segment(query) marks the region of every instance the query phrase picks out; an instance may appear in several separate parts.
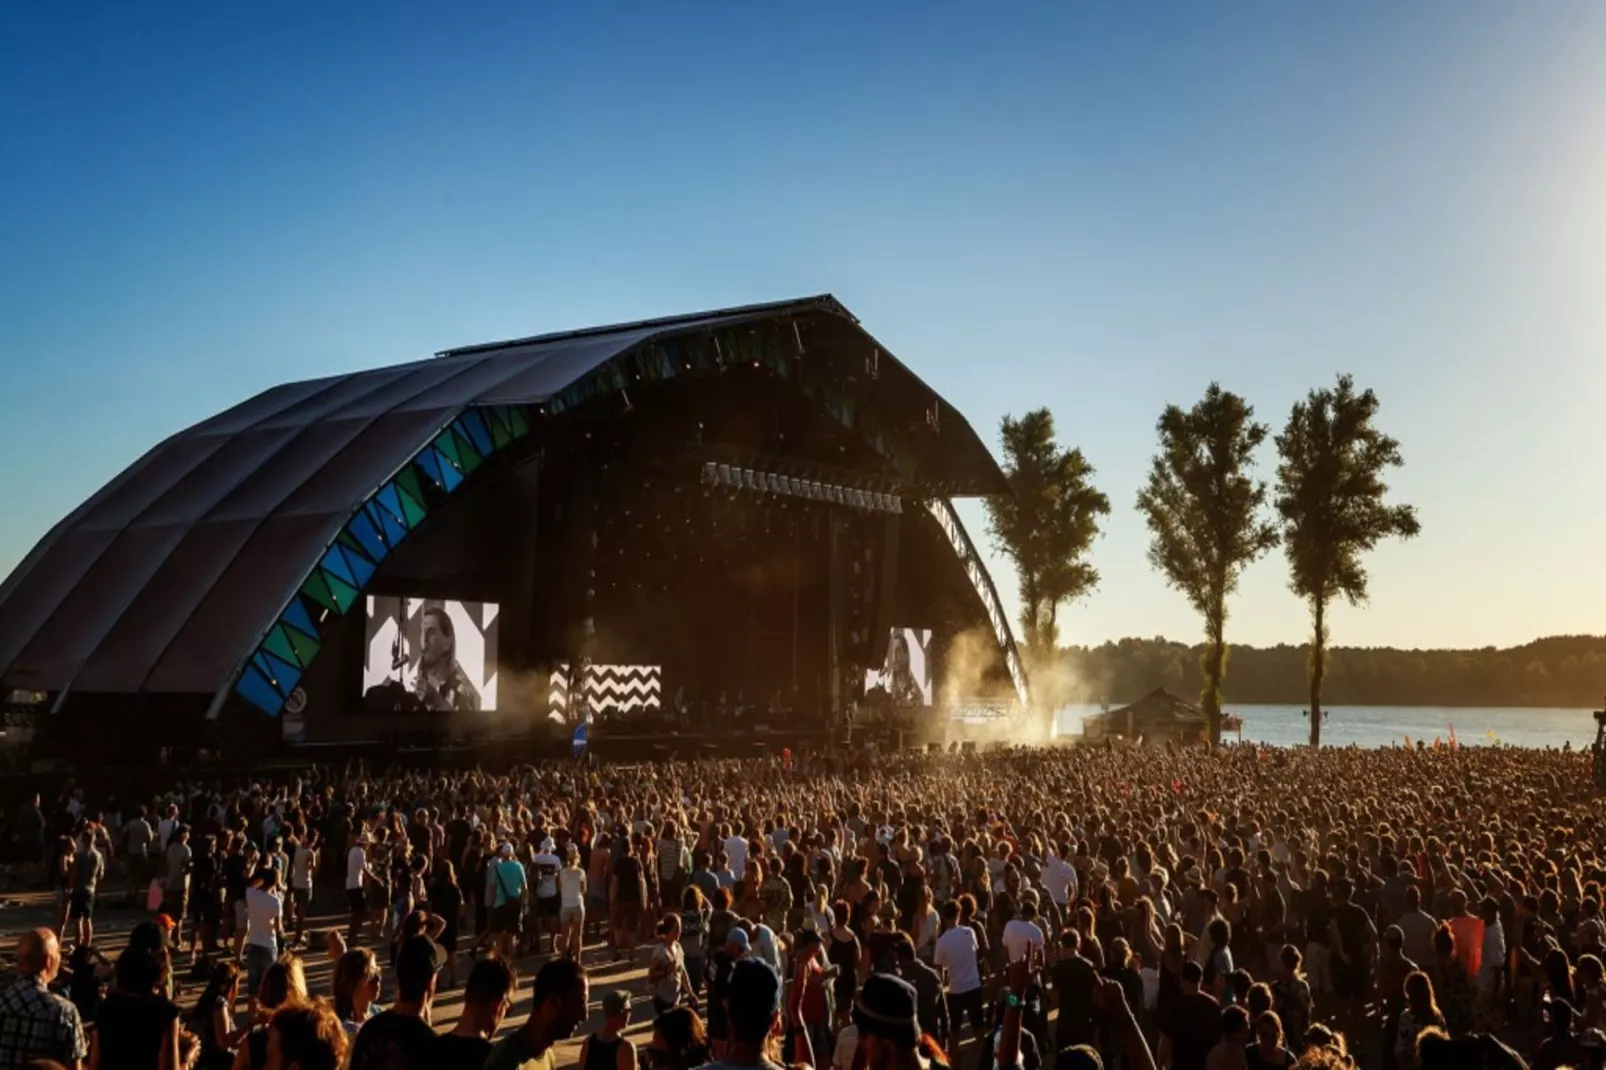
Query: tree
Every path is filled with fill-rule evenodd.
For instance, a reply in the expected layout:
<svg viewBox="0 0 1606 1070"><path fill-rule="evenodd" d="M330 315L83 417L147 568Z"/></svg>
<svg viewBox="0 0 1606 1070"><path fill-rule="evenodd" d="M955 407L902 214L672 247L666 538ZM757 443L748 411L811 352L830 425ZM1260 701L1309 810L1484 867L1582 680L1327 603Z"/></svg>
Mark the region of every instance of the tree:
<svg viewBox="0 0 1606 1070"><path fill-rule="evenodd" d="M1413 506L1386 504L1385 472L1403 464L1399 443L1376 428L1373 422L1380 403L1371 389L1356 394L1352 377L1341 374L1334 388L1314 390L1292 408L1285 431L1275 439L1280 459L1276 503L1291 574L1290 588L1309 603L1313 628L1309 665L1311 746L1319 746L1322 720L1321 693L1327 654L1326 608L1339 595L1355 606L1366 600L1368 576L1360 557L1388 537L1412 538L1421 530Z"/></svg>
<svg viewBox="0 0 1606 1070"><path fill-rule="evenodd" d="M1253 480L1254 452L1264 441L1270 428L1253 420L1253 409L1242 398L1211 383L1203 398L1188 411L1169 404L1158 419L1159 451L1153 459L1147 483L1138 493L1137 504L1153 534L1147 558L1204 618L1207 642L1202 660L1204 683L1200 699L1207 715L1211 744L1220 743L1222 690L1228 652L1225 636L1228 597L1236 590L1243 569L1278 543L1276 526L1262 518L1267 495L1266 484Z"/></svg>
<svg viewBox="0 0 1606 1070"><path fill-rule="evenodd" d="M1018 420L1008 416L1002 420L1000 434L1005 473L1013 494L986 499L990 531L995 547L1014 561L1019 581L1023 638L1033 654L1052 655L1058 644L1057 612L1061 604L1077 599L1095 588L1100 576L1085 557L1098 530L1098 518L1111 510L1107 496L1092 486L1093 467L1078 449L1063 449L1056 443L1053 417L1046 408L1028 412Z"/></svg>

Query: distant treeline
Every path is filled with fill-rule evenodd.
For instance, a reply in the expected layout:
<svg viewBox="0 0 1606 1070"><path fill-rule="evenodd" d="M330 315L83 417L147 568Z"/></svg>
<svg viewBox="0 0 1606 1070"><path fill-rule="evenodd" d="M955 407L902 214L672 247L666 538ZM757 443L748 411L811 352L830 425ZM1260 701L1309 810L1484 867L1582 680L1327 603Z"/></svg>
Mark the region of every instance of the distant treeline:
<svg viewBox="0 0 1606 1070"><path fill-rule="evenodd" d="M1598 708L1606 691L1606 637L1568 636L1545 638L1513 649L1421 650L1330 647L1322 705L1549 706ZM1062 647L1061 656L1075 683L1072 702L1131 701L1160 685L1193 702L1201 691L1201 647L1158 639L1125 639L1095 647ZM1307 646L1248 647L1232 644L1226 675L1224 700L1229 704L1308 704Z"/></svg>

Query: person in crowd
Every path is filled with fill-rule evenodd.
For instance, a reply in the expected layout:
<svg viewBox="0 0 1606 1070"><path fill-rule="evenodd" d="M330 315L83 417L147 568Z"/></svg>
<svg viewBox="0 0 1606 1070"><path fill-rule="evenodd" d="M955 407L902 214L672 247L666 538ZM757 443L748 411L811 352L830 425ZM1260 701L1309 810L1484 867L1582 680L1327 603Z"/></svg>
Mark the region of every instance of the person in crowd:
<svg viewBox="0 0 1606 1070"><path fill-rule="evenodd" d="M522 1027L495 1043L482 1070L556 1070L557 1063L554 1045L569 1038L587 1017L588 981L583 967L574 959L558 958L546 963L536 975L532 989L532 1007L528 1018Z"/></svg>
<svg viewBox="0 0 1606 1070"><path fill-rule="evenodd" d="M76 1070L90 1054L79 1012L73 1003L49 990L61 967L60 945L54 932L41 928L23 932L15 947L15 978L9 986L0 990L0 1070L19 1070L37 1060L48 1060L72 1070Z"/></svg>
<svg viewBox="0 0 1606 1070"><path fill-rule="evenodd" d="M221 962L214 965L208 984L190 1012L188 1020L189 1029L200 1039L200 1054L196 1070L230 1070L236 1057L236 1051L250 1034L254 1022L248 1017L236 1024L234 1014L243 975L241 969L232 962Z"/></svg>
<svg viewBox="0 0 1606 1070"><path fill-rule="evenodd" d="M255 1024L243 1043L238 1048L232 1070L264 1070L267 1063L269 1032L265 1023L272 1013L281 1008L303 1005L309 1001L304 964L298 956L288 953L272 964L264 974L259 990L254 994L253 1017Z"/></svg>
<svg viewBox="0 0 1606 1070"><path fill-rule="evenodd" d="M117 957L114 987L98 1009L89 1054L89 1070L181 1070L180 1042L181 1010L164 994L163 986L167 968L165 948L158 950L132 944Z"/></svg>
<svg viewBox="0 0 1606 1070"><path fill-rule="evenodd" d="M377 1004L382 986L382 972L377 958L371 950L359 947L338 952L333 956L335 960L332 985L334 1010L349 1038L354 1039L361 1026L382 1010Z"/></svg>
<svg viewBox="0 0 1606 1070"><path fill-rule="evenodd" d="M744 957L733 967L724 999L728 1029L723 1053L707 1066L711 1070L783 1070L779 1060L782 1035L782 983L778 973L766 962Z"/></svg>
<svg viewBox="0 0 1606 1070"><path fill-rule="evenodd" d="M604 1019L601 1027L586 1038L581 1047L579 1057L579 1070L636 1070L638 1063L636 1045L623 1034L630 1021L633 1001L629 990L619 989L604 993L601 1003Z"/></svg>
<svg viewBox="0 0 1606 1070"><path fill-rule="evenodd" d="M456 869L451 861L443 859L433 867L434 877L427 899L432 916L441 919L440 932L434 938L445 956L446 987L453 988L457 986L457 961L459 942L459 925L463 907L463 896L457 880Z"/></svg>
<svg viewBox="0 0 1606 1070"><path fill-rule="evenodd" d="M72 883L69 901L68 922L75 925L77 943L88 945L93 943L95 906L98 886L106 870L105 858L97 846L94 831L86 827L75 844Z"/></svg>
<svg viewBox="0 0 1606 1070"><path fill-rule="evenodd" d="M496 951L504 960L513 961L515 949L521 939L524 928L525 901L527 897L527 877L524 867L515 859L513 843L503 842L498 849L496 859L489 866L489 878L494 891L490 920L490 930L494 935Z"/></svg>
<svg viewBox="0 0 1606 1070"><path fill-rule="evenodd" d="M248 883L245 902L247 918L244 939L244 957L247 974L247 990L254 998L268 969L278 957L282 935L282 918L283 906L278 894L279 872L274 869L262 869Z"/></svg>
<svg viewBox="0 0 1606 1070"><path fill-rule="evenodd" d="M1161 1040L1159 1060L1173 1070L1205 1070L1208 1057L1220 1038L1222 1026L1222 1009L1219 999L1202 989L1204 971L1198 963L1190 961L1181 967L1181 991L1160 1022Z"/></svg>
<svg viewBox="0 0 1606 1070"><path fill-rule="evenodd" d="M565 850L564 863L556 878L559 896L558 935L554 952L579 961L583 952L588 888L589 881L586 870L582 868L579 847L571 843Z"/></svg>
<svg viewBox="0 0 1606 1070"><path fill-rule="evenodd" d="M694 1070L708 1064L709 1048L705 1026L693 1007L678 1006L655 1018L649 1042L640 1050L640 1062L660 1070Z"/></svg>
<svg viewBox="0 0 1606 1070"><path fill-rule="evenodd" d="M438 944L427 936L420 935L409 938L398 951L396 963L396 999L390 1008L371 1017L360 1026L350 1052L349 1070L428 1070L435 1037L430 1021L438 973L445 966L444 954Z"/></svg>
<svg viewBox="0 0 1606 1070"><path fill-rule="evenodd" d="M340 1070L345 1065L348 1049L347 1038L332 1010L325 1004L298 1003L277 1009L268 1023L267 1070Z"/></svg>
<svg viewBox="0 0 1606 1070"><path fill-rule="evenodd" d="M655 1014L660 1015L687 999L695 999L686 968L684 951L680 944L681 926L680 914L672 911L665 914L657 929L658 942L654 947L647 975L652 987L652 997Z"/></svg>
<svg viewBox="0 0 1606 1070"><path fill-rule="evenodd" d="M495 1036L512 1003L517 978L512 966L493 955L476 963L470 972L465 989L461 1011L452 1031L437 1038L430 1059L431 1070L481 1070L490 1054Z"/></svg>

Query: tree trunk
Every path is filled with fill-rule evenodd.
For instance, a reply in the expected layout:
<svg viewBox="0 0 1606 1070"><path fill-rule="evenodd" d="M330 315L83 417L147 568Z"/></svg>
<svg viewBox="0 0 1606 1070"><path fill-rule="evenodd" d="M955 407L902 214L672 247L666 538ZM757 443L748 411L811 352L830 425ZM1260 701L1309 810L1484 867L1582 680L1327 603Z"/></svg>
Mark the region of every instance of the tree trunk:
<svg viewBox="0 0 1606 1070"><path fill-rule="evenodd" d="M1310 747L1315 748L1320 746L1322 725L1321 690L1325 668L1325 599L1319 596L1312 600L1314 631L1309 667L1310 699L1309 715L1310 721Z"/></svg>
<svg viewBox="0 0 1606 1070"><path fill-rule="evenodd" d="M1219 617L1207 622L1207 643L1203 661L1204 689L1201 698L1207 721L1208 738L1212 749L1219 747L1221 740L1221 714L1222 682L1224 678L1227 649L1224 638L1224 620Z"/></svg>

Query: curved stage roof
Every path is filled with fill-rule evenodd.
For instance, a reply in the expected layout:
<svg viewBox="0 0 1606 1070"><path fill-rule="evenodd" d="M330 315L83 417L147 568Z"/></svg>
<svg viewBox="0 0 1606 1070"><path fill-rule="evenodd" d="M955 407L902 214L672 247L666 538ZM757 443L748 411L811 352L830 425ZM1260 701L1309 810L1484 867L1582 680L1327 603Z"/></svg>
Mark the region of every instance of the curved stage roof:
<svg viewBox="0 0 1606 1070"><path fill-rule="evenodd" d="M318 611L344 612L394 543L424 517L417 480L451 491L484 459L529 431L532 424L625 384L620 361L684 338L773 322L801 341L816 331L863 348L873 381L941 418L918 442L919 460L901 470L940 493L993 493L1008 490L996 463L964 419L878 345L834 298L822 296L450 350L431 359L276 387L161 442L54 527L0 587L0 678L8 688L60 693L221 694L232 685L262 708L276 709L318 644ZM678 363L661 359L648 372L662 379L682 375ZM853 426L853 405L835 406L821 399L838 421Z"/></svg>

